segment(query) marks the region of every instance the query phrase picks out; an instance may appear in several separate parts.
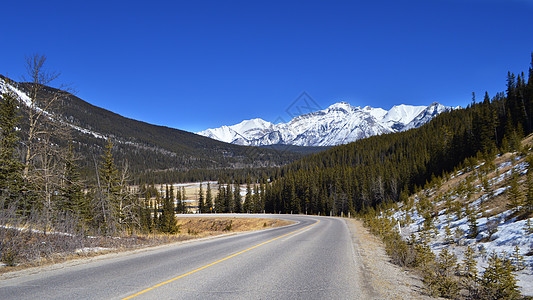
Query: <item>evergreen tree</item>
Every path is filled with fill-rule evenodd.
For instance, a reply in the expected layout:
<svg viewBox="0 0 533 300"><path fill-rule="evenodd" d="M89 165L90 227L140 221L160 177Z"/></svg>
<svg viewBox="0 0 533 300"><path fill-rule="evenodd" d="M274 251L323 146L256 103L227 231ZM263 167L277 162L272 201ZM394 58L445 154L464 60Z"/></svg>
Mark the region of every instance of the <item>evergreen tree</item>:
<svg viewBox="0 0 533 300"><path fill-rule="evenodd" d="M476 207L470 208L467 206L466 208L466 212L469 229L469 235L471 238L475 238L478 234L477 214L477 211Z"/></svg>
<svg viewBox="0 0 533 300"><path fill-rule="evenodd" d="M203 191L202 184L201 182L199 187L198 202L198 212L201 213L205 213L205 205Z"/></svg>
<svg viewBox="0 0 533 300"><path fill-rule="evenodd" d="M252 192L250 184L247 184L246 189L246 194L243 207L244 212L247 213L253 212L253 205Z"/></svg>
<svg viewBox="0 0 533 300"><path fill-rule="evenodd" d="M78 165L77 165L72 147L72 142L69 142L64 164L63 181L61 192L61 199L57 205L56 209L72 214L77 214L85 220L86 222L89 221L89 208L84 198Z"/></svg>
<svg viewBox="0 0 533 300"><path fill-rule="evenodd" d="M217 213L221 213L225 212L225 206L224 201L225 197L224 193L224 189L223 185L219 183L218 188L218 192L215 198L215 212Z"/></svg>
<svg viewBox="0 0 533 300"><path fill-rule="evenodd" d="M521 271L525 269L526 267L525 262L524 264L524 259L520 252L518 245L516 245L512 254L511 255L511 260L515 271Z"/></svg>
<svg viewBox="0 0 533 300"><path fill-rule="evenodd" d="M527 212L532 212L533 210L533 155L530 154L527 158L528 165L528 169L526 181L527 186L525 187L527 188L526 193L525 205L524 205Z"/></svg>
<svg viewBox="0 0 533 300"><path fill-rule="evenodd" d="M139 213L140 217L140 231L144 233L148 233L153 232L153 225L152 214L153 208L150 200L150 196L146 186L144 184L139 187L138 196L138 201L143 204L139 207L140 211Z"/></svg>
<svg viewBox="0 0 533 300"><path fill-rule="evenodd" d="M464 274L467 278L471 278L476 279L478 274L477 267L477 263L475 259L475 254L474 249L470 246L468 246L465 252L463 260L463 270Z"/></svg>
<svg viewBox="0 0 533 300"><path fill-rule="evenodd" d="M519 178L517 171L513 171L511 175L510 182L510 186L507 192L508 198L508 206L510 209L519 210L523 205L523 194L520 188L519 181L518 182Z"/></svg>
<svg viewBox="0 0 533 300"><path fill-rule="evenodd" d="M178 187L177 186L176 193L176 211L179 215L180 214L184 212L184 205L182 200L182 196L181 189Z"/></svg>
<svg viewBox="0 0 533 300"><path fill-rule="evenodd" d="M234 212L237 213L241 213L242 211L242 198L240 194L240 188L239 184L235 184L234 189L234 191L233 196L234 194L233 202Z"/></svg>
<svg viewBox="0 0 533 300"><path fill-rule="evenodd" d="M258 213L262 213L264 211L265 207L265 198L266 188L264 183L261 183L259 187L255 186L254 187L254 212Z"/></svg>
<svg viewBox="0 0 533 300"><path fill-rule="evenodd" d="M485 270L481 279L482 291L484 299L517 299L520 297L520 293L518 289L516 274L514 273L514 269L509 260L505 260L499 257L496 253L492 253L489 258L488 262L489 264Z"/></svg>
<svg viewBox="0 0 533 300"><path fill-rule="evenodd" d="M3 100L0 104L0 194L7 200L4 204L5 207L18 200L21 195L24 186L22 174L23 164L17 158L17 145L19 138L17 135L16 128L20 118L17 114L17 102L16 97L11 91L0 95Z"/></svg>
<svg viewBox="0 0 533 300"><path fill-rule="evenodd" d="M104 231L113 233L120 229L119 227L120 217L119 197L121 188L117 170L112 153L113 145L109 139L102 157L101 165L99 169L100 186L99 187L99 197L97 205L95 207L98 211L96 221Z"/></svg>
<svg viewBox="0 0 533 300"><path fill-rule="evenodd" d="M213 199L210 184L208 181L207 185L206 194L205 207L206 213L212 213L213 207Z"/></svg>
<svg viewBox="0 0 533 300"><path fill-rule="evenodd" d="M183 208L182 213L186 214L190 212L189 211L186 200L187 200L186 192L185 187L182 187L181 194L182 210Z"/></svg>
<svg viewBox="0 0 533 300"><path fill-rule="evenodd" d="M230 184L228 184L227 186L226 184L224 204L225 204L225 211L223 212L229 213L233 213L234 211L234 200L233 195L232 188Z"/></svg>
<svg viewBox="0 0 533 300"><path fill-rule="evenodd" d="M166 233L173 234L178 232L177 221L175 215L174 203L170 194L169 189L167 184L166 190L166 194L163 200L162 214L161 212L160 231Z"/></svg>

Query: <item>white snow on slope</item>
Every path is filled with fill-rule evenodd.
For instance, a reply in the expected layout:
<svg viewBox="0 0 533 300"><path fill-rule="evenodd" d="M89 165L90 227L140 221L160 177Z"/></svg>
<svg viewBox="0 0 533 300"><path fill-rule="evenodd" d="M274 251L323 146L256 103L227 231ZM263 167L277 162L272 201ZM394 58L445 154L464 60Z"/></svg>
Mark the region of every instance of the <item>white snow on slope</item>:
<svg viewBox="0 0 533 300"><path fill-rule="evenodd" d="M434 224L437 234L431 237L428 244L436 255L446 248L457 256L458 262L462 262L467 247L471 246L475 251L478 271L482 272L488 265L488 259L491 253L495 252L499 255L507 258L518 248L524 260L525 269L517 272L518 284L524 296L533 296L533 256L526 256L528 252L533 251L533 234L526 232L526 220L519 220L510 217L514 211L508 210L488 218L484 217L480 211L477 215L478 235L473 238L468 236L469 228L468 220L463 211L463 217L458 220L454 214L446 215L446 210L441 210L434 220ZM419 235L425 219L416 209L417 197L414 207L407 212L412 221L401 228L401 234L404 239L409 239L412 234ZM514 171L523 176L527 173L527 163L522 162L512 166L510 170L504 172L504 168L511 166L511 161L497 165L497 176L490 181L493 186L499 184ZM445 229L448 222L453 234L458 227L464 234L456 239L456 244L446 244ZM399 204L399 209L392 211L389 218L393 218L395 223L399 220L405 220L406 213L403 204ZM470 204L463 203L463 210L466 206L479 208L481 202L488 199L487 194L483 194L480 198L473 200ZM505 192L509 186L504 186L494 190L491 197L495 197ZM496 232L489 238L489 228L495 226ZM450 194L452 200L463 201L459 196ZM427 195L434 193L433 189L420 192ZM451 178L460 176L465 172L459 172ZM529 221L533 225L533 217Z"/></svg>
<svg viewBox="0 0 533 300"><path fill-rule="evenodd" d="M388 111L381 108L375 108L368 106L361 108L352 106L346 102L338 102L325 109L295 117L290 121L286 123L273 124L261 119L246 120L238 124L230 126L224 126L199 132L197 134L233 144L258 146L262 145L287 144L302 146L330 146L348 143L353 141L371 136L402 131L418 127L426 123L439 114L451 108L436 103L426 106L396 105Z"/></svg>
<svg viewBox="0 0 533 300"><path fill-rule="evenodd" d="M86 134L94 136L95 138L108 139L104 135L75 125L61 120L55 120L54 115L51 113L43 110L39 107L34 105L32 106L31 98L27 94L0 78L0 92L4 93L10 90L15 94L21 103L25 105L29 108L42 113L48 118L52 120L58 121L69 126L74 129Z"/></svg>

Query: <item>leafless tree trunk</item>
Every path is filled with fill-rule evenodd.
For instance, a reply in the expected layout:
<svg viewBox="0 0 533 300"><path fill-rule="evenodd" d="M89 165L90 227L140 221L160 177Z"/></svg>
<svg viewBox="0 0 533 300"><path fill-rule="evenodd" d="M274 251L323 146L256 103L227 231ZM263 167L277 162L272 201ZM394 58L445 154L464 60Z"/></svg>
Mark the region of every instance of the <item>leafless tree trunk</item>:
<svg viewBox="0 0 533 300"><path fill-rule="evenodd" d="M28 77L24 77L22 78L24 82L30 83L30 89L28 94L29 98L28 124L29 126L28 135L26 141L26 151L25 156L23 176L27 179L29 175L31 162L35 156L34 145L38 136L43 133L40 123L43 116L51 107L61 95L56 93L47 96L46 98L40 97L43 86L49 84L59 76L59 73L46 71L44 67L46 60L46 56L37 54L35 54L26 58L26 69Z"/></svg>
<svg viewBox="0 0 533 300"><path fill-rule="evenodd" d="M41 203L45 211L47 225L53 208L52 200L54 192L60 188L61 168L60 162L65 153L54 141L68 140L69 136L69 129L53 113L52 108L62 99L68 95L63 86L58 89L50 89L45 86L49 84L60 75L56 72L50 72L45 69L46 56L35 54L26 58L26 66L27 76L21 79L26 83L28 99L21 99L28 103L28 130L25 145L23 176L24 180L29 183L32 188L38 191Z"/></svg>

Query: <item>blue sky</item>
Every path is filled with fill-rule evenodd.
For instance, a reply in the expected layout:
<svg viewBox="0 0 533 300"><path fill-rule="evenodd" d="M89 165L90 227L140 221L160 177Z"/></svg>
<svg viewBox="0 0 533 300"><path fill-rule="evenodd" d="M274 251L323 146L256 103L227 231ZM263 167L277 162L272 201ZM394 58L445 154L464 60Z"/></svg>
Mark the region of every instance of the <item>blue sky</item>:
<svg viewBox="0 0 533 300"><path fill-rule="evenodd" d="M388 109L396 104L427 105L434 101L453 106L470 104L472 91L480 101L487 90L491 96L504 89L507 71L527 73L533 49L533 0L463 0L375 1L6 1L2 5L2 46L0 52L0 73L18 81L24 73L24 57L33 53L46 54L48 69L62 72L55 84L71 83L82 99L125 116L155 124L193 131L237 123L244 119L259 117L269 121L289 118L285 110L305 90L323 108L339 101L346 101L356 106L370 106Z"/></svg>

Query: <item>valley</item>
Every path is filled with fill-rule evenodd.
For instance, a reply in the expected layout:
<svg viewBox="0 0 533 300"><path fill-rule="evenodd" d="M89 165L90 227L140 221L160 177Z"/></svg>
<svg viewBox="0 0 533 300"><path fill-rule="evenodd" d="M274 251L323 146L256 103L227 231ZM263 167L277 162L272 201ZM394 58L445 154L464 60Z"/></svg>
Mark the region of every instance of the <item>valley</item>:
<svg viewBox="0 0 533 300"><path fill-rule="evenodd" d="M382 238L385 250L393 262L417 274L410 284L422 281L426 287L415 292L416 296L487 299L532 296L530 281L533 199L530 167L532 151L533 80L508 73L508 91L471 103L468 107L451 109L436 103L426 106L397 105L390 110L354 107L344 102L297 117L290 122L276 125L256 119L211 132L222 132L229 143L187 132L132 120L93 106L69 93L38 83L17 83L5 77L1 78L2 100L0 110L2 139L0 180L1 198L0 232L2 259L7 268L39 264L69 255L94 255L120 246L114 240L128 241L124 248L142 247L241 230L257 230L234 238L229 237L180 245L163 256L190 255L176 275L164 265L162 278L150 272L149 282L139 281L147 271L146 261L163 259L158 256L139 258L144 270L135 274L128 284L135 289L112 295L95 280L93 288L102 288L103 297L137 297L175 281L185 297L201 298L214 287L220 295L245 298L263 295L312 298L333 297L348 298L358 293L364 298L391 295L375 284L376 271L362 260L311 279L300 276L314 262L325 260L332 251L340 254L326 266L338 266L354 257L361 239L345 217L362 219L370 231ZM282 254L289 260L281 260L275 269L303 270L284 277L272 268L268 276L283 278L296 290L279 289L279 282L273 279L257 290L248 285L241 290L207 271L206 276L212 284L199 286L189 293L179 284L206 269L216 269L237 257L237 269L229 269L229 278L245 269L252 275L252 262L265 261ZM24 285L27 279L40 288L54 278L45 274L8 281L2 293L16 296L42 292ZM289 220L298 223L259 220L259 225L225 218L231 216ZM74 270L72 274L57 274L58 278L74 276L87 281L86 272ZM208 258L191 255L189 247L204 249ZM374 278L365 278L360 272L362 265L370 269ZM69 298L73 286L65 286L65 294L45 293ZM314 255L293 257L286 253L302 253L304 248ZM331 238L331 248L324 250L321 240ZM315 264L311 269L317 273L328 269ZM101 262L102 273L109 272L109 264ZM294 251L293 241L307 245ZM328 288L335 285L332 278L342 278L337 288ZM265 234L278 230L275 226L282 226L278 235ZM225 255L217 256L219 247L223 247ZM256 249L259 256L248 261ZM329 278L323 287L319 278ZM129 262L123 272L131 272ZM160 295L169 296L163 287ZM314 288L305 288L311 280ZM233 251L231 245L242 245Z"/></svg>

